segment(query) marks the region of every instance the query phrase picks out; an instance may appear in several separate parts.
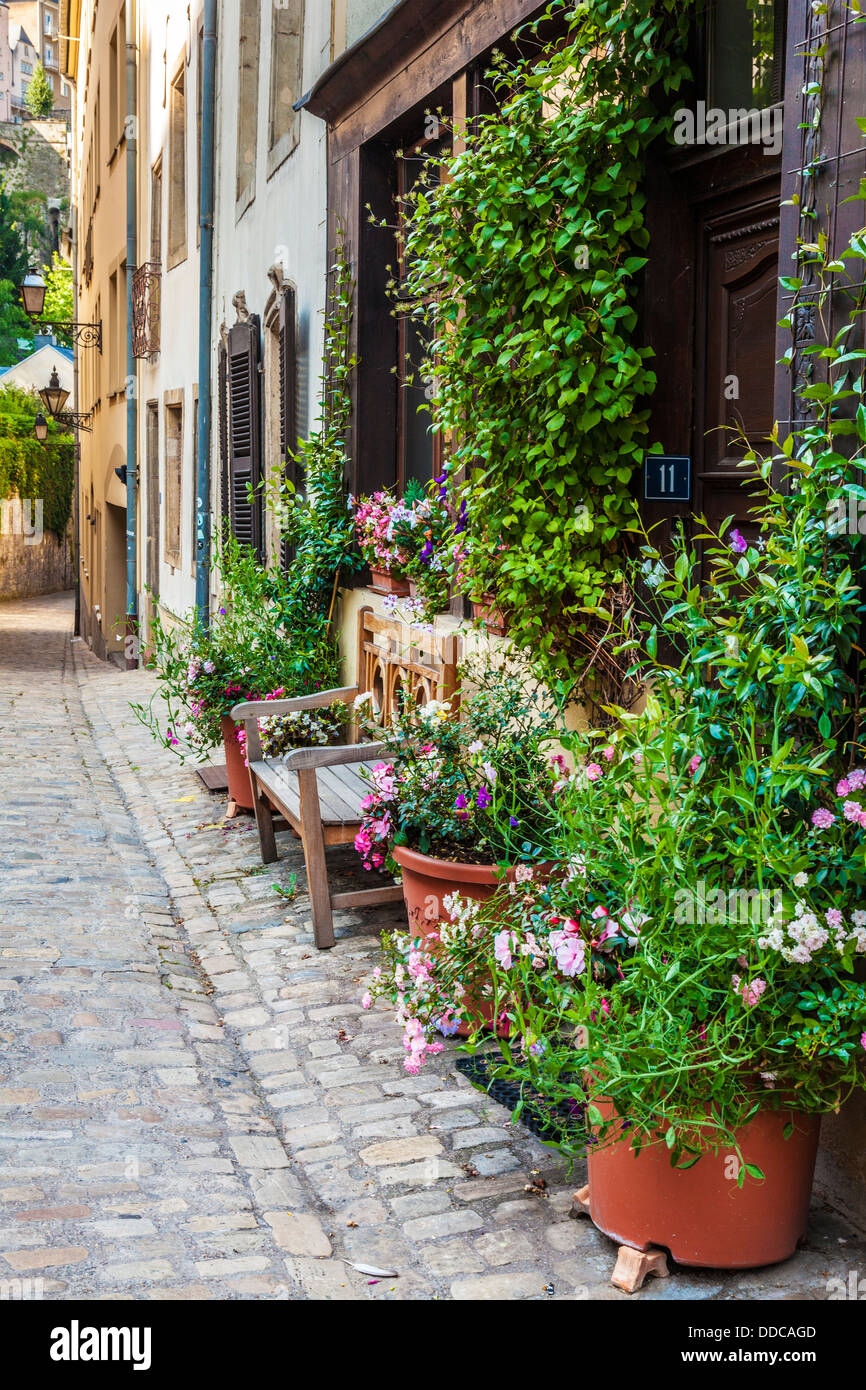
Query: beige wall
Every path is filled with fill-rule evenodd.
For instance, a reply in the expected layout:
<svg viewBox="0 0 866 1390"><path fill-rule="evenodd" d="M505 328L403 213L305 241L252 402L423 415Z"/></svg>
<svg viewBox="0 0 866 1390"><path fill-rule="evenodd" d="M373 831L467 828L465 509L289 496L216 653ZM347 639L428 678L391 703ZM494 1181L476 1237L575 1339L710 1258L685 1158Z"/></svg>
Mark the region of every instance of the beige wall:
<svg viewBox="0 0 866 1390"><path fill-rule="evenodd" d="M125 612L125 574L126 490L113 470L126 462L126 289L124 269L126 249L126 147L122 132L125 92L122 80L114 113L111 109L111 39L122 10L121 0L86 0L81 9L81 34L91 40L70 47L78 50L73 178L74 197L77 205L77 271L79 320L103 322L103 353L93 348L79 349L79 410L93 411L92 432L80 434L81 603L83 635L98 655L119 658L123 652L123 620ZM92 271L88 277L87 260L88 237L92 255ZM124 78L121 67L115 80ZM126 44L121 34L121 53Z"/></svg>

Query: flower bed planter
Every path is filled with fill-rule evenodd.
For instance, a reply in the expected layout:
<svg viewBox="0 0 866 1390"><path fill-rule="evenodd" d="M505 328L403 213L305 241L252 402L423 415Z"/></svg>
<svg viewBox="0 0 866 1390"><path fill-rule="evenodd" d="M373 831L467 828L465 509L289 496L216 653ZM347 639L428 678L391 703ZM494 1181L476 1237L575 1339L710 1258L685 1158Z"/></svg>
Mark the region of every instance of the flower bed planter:
<svg viewBox="0 0 866 1390"><path fill-rule="evenodd" d="M376 569L371 567L371 588L373 592L384 595L393 594L399 597L409 596L410 591L410 585L408 580L390 571Z"/></svg>
<svg viewBox="0 0 866 1390"><path fill-rule="evenodd" d="M764 1181L747 1178L742 1190L731 1175L737 1157L729 1152L706 1153L689 1169L672 1168L666 1144L656 1143L635 1155L627 1139L608 1141L588 1156L590 1216L597 1228L617 1242L645 1252L650 1246L665 1246L678 1263L688 1266L716 1268L749 1268L777 1263L791 1256L805 1237L820 1123L819 1115L763 1110L739 1134L741 1150L765 1175ZM594 1102L605 1120L614 1115L612 1104L602 1098ZM786 1141L782 1130L791 1122L795 1129Z"/></svg>
<svg viewBox="0 0 866 1390"><path fill-rule="evenodd" d="M221 716L221 726L228 778L230 799L241 809L252 810L254 806L249 773L237 735L239 727L229 716Z"/></svg>

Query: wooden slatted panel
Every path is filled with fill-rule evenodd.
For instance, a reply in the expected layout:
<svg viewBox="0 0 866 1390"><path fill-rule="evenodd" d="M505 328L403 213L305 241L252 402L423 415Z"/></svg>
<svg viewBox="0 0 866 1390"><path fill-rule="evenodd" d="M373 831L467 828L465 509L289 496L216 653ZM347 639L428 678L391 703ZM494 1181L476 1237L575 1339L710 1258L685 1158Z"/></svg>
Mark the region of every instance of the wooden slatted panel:
<svg viewBox="0 0 866 1390"><path fill-rule="evenodd" d="M262 554L262 520L260 495L250 502L249 488L258 486L261 480L260 373L260 334L258 317L254 315L235 324L229 332L228 354L229 432L230 465L229 470L229 502L232 532L240 543L251 546L260 558Z"/></svg>
<svg viewBox="0 0 866 1390"><path fill-rule="evenodd" d="M322 822L326 826L359 824L362 819L361 800L370 791L370 783L360 775L360 767L372 768L373 762L338 768L318 768L317 775ZM296 816L301 812L297 773L288 770L277 760L268 760L253 767L261 783L285 801L288 809Z"/></svg>
<svg viewBox="0 0 866 1390"><path fill-rule="evenodd" d="M228 422L228 355L226 346L221 341L218 351L218 435L220 474L220 496L221 518L223 522L230 517L229 441Z"/></svg>

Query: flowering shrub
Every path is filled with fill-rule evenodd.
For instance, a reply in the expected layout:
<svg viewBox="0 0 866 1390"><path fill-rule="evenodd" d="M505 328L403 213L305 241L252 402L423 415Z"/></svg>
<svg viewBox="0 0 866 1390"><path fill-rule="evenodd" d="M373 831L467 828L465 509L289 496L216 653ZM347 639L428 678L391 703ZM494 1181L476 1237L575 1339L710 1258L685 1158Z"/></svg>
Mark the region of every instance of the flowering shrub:
<svg viewBox="0 0 866 1390"><path fill-rule="evenodd" d="M330 705L307 710L298 710L259 719L259 730L262 752L266 758L277 758L295 748L329 745L339 741L350 715L349 707L342 700ZM288 698L289 692L282 688L264 695L265 700ZM246 759L246 732L241 726L237 731L237 738Z"/></svg>
<svg viewBox="0 0 866 1390"><path fill-rule="evenodd" d="M237 703L249 699L277 698L278 693L298 696L339 686L339 657L335 638L323 608L317 609L309 597L302 603L281 570L261 567L253 553L228 539L219 555L224 601L206 629L195 615L171 628L157 614L151 625L152 665L157 668L160 689L146 706L132 704L132 709L159 742L183 758L192 755L202 757L221 743L221 720Z"/></svg>
<svg viewBox="0 0 866 1390"><path fill-rule="evenodd" d="M493 863L534 859L546 834L559 775L559 762L552 763L548 749L561 730L560 704L533 686L521 663L486 664L466 665L461 672L461 702L431 701L422 706L408 700L388 730L375 732L387 744L388 756L372 770L370 791L363 802L365 818L355 842L366 868L397 870L389 855L390 844L404 845L431 856L463 862Z"/></svg>
<svg viewBox="0 0 866 1390"><path fill-rule="evenodd" d="M416 583L420 597L416 616L424 617L442 607L447 598L451 559L450 540L452 525L448 510L446 481L443 475L426 489L413 480L408 483L403 498L399 500L386 491L377 492L370 498L351 500L358 542L367 563L373 568L399 572Z"/></svg>

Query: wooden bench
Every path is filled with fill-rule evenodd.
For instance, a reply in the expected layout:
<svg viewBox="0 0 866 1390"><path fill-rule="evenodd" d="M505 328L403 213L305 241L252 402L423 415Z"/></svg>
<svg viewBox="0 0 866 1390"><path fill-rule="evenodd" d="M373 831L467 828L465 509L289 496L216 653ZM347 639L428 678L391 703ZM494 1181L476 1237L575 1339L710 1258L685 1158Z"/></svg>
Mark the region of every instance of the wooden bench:
<svg viewBox="0 0 866 1390"><path fill-rule="evenodd" d="M325 852L328 846L353 842L363 818L361 802L371 789L361 770L371 768L385 753L385 744L352 742L344 745L296 749L281 758L263 757L258 720L343 702L352 704L362 695L368 695L376 721L385 728L401 697L422 701L450 698L456 691L457 650L455 637L430 638L401 623L378 617L367 608L361 610L359 632L359 684L296 698L238 703L231 716L244 723L253 801L264 864L278 859L272 806L302 839L316 944L320 949L334 946L333 910L369 906L402 900L401 886L388 884L370 889L331 894Z"/></svg>

